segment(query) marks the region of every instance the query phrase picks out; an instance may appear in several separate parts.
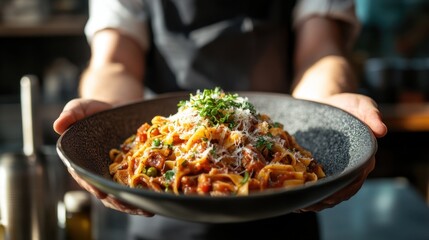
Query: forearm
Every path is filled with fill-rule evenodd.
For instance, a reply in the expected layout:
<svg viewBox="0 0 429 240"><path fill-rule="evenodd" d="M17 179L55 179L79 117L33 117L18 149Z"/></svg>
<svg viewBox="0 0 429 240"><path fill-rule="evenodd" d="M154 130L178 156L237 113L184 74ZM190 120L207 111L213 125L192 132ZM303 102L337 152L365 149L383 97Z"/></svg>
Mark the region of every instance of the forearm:
<svg viewBox="0 0 429 240"><path fill-rule="evenodd" d="M123 104L138 100L143 97L143 77L145 69L145 65L144 50L132 39L113 29L107 29L97 33L94 37L91 44L92 55L89 66L82 75L79 88L79 93L82 98L88 98L106 102L115 105Z"/></svg>
<svg viewBox="0 0 429 240"><path fill-rule="evenodd" d="M123 65L111 63L112 64L106 64L97 68L90 68L86 69L82 76L79 88L79 93L82 98L94 99L116 105L120 105L142 99L143 95L143 86L142 81L131 74L125 69Z"/></svg>
<svg viewBox="0 0 429 240"><path fill-rule="evenodd" d="M296 76L294 82L292 94L294 97L314 100L318 100L332 95L338 93L355 91L357 86L353 71L347 57L347 50L345 46L343 33L338 23L334 20L319 18L314 18L306 21L297 33L297 39L295 59L295 70Z"/></svg>
<svg viewBox="0 0 429 240"><path fill-rule="evenodd" d="M350 65L346 58L341 56L325 56L318 60L296 78L296 84L294 87L292 94L294 97L313 100L321 99L338 93L349 92L354 92L356 89L356 80Z"/></svg>

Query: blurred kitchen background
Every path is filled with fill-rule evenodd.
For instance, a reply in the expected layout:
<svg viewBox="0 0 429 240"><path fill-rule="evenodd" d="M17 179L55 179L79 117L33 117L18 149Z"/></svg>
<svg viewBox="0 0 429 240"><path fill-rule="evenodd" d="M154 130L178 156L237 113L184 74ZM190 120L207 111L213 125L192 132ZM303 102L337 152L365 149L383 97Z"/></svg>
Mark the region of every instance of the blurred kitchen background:
<svg viewBox="0 0 429 240"><path fill-rule="evenodd" d="M394 178L399 177L408 181L417 189L420 196L429 204L429 153L428 149L429 125L429 0L357 0L357 13L362 22L362 30L353 52L352 59L356 72L361 80L359 91L374 98L378 103L390 131L387 136L379 140L376 169L371 173L370 178ZM23 147L20 99L20 79L25 75L30 74L39 80L40 97L37 101L43 152L59 163L55 150L55 144L58 137L52 130L52 124L66 102L75 96L79 76L87 63L90 53L83 31L88 14L88 0L0 0L0 152L19 151Z"/></svg>
<svg viewBox="0 0 429 240"><path fill-rule="evenodd" d="M22 134L20 134L21 129L20 110L19 106L20 100L20 79L23 75L30 74L37 76L40 82L40 104L44 106L41 111L44 139L44 144L54 144L57 137L51 129L52 120L59 111L58 106L75 96L78 76L85 66L89 58L89 48L86 40L83 35L83 30L88 14L88 0L0 0L0 105L0 148L20 148Z"/></svg>
<svg viewBox="0 0 429 240"><path fill-rule="evenodd" d="M362 81L360 87L360 92L372 97L378 102L389 131L386 137L379 140L379 145L376 168L370 177L393 177L402 176L409 180L420 192L429 204L429 153L427 152L429 132L429 0L376 0L357 0L357 14L362 23L362 29L352 56L356 72Z"/></svg>

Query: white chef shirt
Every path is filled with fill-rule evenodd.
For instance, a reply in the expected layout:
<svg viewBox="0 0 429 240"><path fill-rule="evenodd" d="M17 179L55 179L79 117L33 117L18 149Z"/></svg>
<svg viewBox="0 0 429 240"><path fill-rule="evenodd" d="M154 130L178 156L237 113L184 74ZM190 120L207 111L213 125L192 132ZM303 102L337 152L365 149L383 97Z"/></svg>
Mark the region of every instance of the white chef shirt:
<svg viewBox="0 0 429 240"><path fill-rule="evenodd" d="M145 5L144 0L89 0L90 17L85 28L85 34L90 42L96 32L104 29L111 28L117 29L135 39L146 51L149 47L147 27L148 16L144 9ZM357 35L360 29L360 25L355 12L354 0L298 0L297 5L294 10L294 27L298 27L301 22L306 19L315 15L322 16L326 16L343 21L349 25L349 41L353 41Z"/></svg>
<svg viewBox="0 0 429 240"><path fill-rule="evenodd" d="M359 25L352 0L298 0L289 14L287 5L292 1L272 0L239 0L229 1L219 0L215 1L187 0L156 1L146 0L89 0L90 17L85 29L86 36L90 42L96 32L109 28L116 29L136 40L146 52L156 48L152 56L153 65L148 72L156 81L145 81L158 92L212 88L218 85L226 90L255 90L284 92L288 90L288 85L292 72L291 61L287 59L290 49L286 47L289 40L285 30L287 25L297 28L306 19L315 15L325 16L343 21L349 44L353 43L359 30ZM255 15L252 8L264 8L266 16ZM240 4L245 6L234 15L234 9ZM205 8L201 6L201 2L210 5ZM222 9L223 5L236 5ZM291 15L290 20L286 20L285 15ZM221 18L216 18L215 14L220 14ZM227 43L224 39L229 39Z"/></svg>

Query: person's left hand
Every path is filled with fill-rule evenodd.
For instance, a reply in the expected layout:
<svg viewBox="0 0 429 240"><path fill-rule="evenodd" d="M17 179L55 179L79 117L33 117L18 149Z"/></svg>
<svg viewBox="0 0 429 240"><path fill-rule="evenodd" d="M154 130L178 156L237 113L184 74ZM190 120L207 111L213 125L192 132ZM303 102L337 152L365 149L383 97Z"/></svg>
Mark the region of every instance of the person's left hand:
<svg viewBox="0 0 429 240"><path fill-rule="evenodd" d="M320 100L321 103L325 103L344 110L350 113L365 123L372 131L377 138L381 138L387 134L387 126L383 123L381 114L375 101L371 98L367 96L361 94L349 93L339 93L326 98Z"/></svg>
<svg viewBox="0 0 429 240"><path fill-rule="evenodd" d="M378 109L377 105L373 99L365 95L349 93L339 93L341 94L336 94L319 101L319 102L331 105L347 111L365 123L373 132L375 137L380 138L387 134L387 126L383 123L380 111ZM332 207L342 202L347 200L358 192L367 178L369 174L375 167L375 156L373 156L357 178L350 184L339 191L320 202L300 210L298 211L318 211Z"/></svg>

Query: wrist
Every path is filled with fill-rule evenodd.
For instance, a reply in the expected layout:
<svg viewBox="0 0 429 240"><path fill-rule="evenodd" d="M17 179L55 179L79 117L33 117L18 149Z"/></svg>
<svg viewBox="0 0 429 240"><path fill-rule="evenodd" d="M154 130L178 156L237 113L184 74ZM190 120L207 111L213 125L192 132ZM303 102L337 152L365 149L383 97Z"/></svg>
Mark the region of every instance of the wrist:
<svg viewBox="0 0 429 240"><path fill-rule="evenodd" d="M311 100L319 100L340 93L357 91L357 83L350 66L346 59L340 56L326 56L317 61L300 74L298 75L293 87L292 96L299 98Z"/></svg>
<svg viewBox="0 0 429 240"><path fill-rule="evenodd" d="M142 99L143 95L143 85L141 80L137 79L130 74L119 64L110 64L105 66L97 68L88 68L82 76L79 93L82 98L98 100L111 104L115 106L124 104Z"/></svg>

